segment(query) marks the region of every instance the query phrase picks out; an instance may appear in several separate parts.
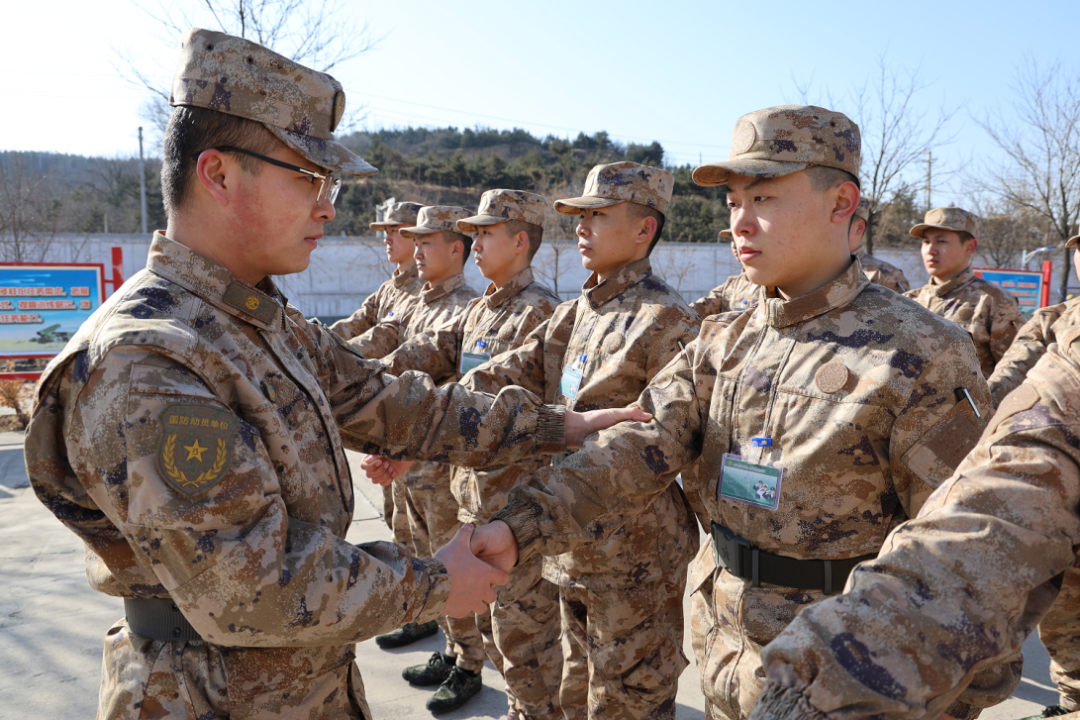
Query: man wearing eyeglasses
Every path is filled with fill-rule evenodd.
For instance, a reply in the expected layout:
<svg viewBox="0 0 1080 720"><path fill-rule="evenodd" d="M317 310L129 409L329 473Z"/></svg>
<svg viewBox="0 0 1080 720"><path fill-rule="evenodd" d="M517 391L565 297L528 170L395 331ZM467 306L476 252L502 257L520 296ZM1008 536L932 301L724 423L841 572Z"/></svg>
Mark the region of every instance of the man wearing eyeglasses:
<svg viewBox="0 0 1080 720"><path fill-rule="evenodd" d="M466 393L456 385L440 390L418 373L396 378L358 356L339 338L289 305L269 276L302 271L330 219L339 175L364 176L377 171L337 142L332 133L345 108L338 82L241 38L195 28L184 35L171 95L172 115L165 133L162 187L169 226L154 236L145 270L134 276L89 319L42 375L25 446L28 473L39 500L85 542L87 578L94 590L123 599L126 617L107 631L97 718L371 718L354 658L354 643L412 621L485 610L509 576L470 555L468 526L432 559L419 559L400 544L346 542L355 501L344 448L395 456L421 448L423 458L479 467L535 453L563 451L567 427L574 443L593 429L573 414L543 405L520 390L509 389L494 398Z"/></svg>

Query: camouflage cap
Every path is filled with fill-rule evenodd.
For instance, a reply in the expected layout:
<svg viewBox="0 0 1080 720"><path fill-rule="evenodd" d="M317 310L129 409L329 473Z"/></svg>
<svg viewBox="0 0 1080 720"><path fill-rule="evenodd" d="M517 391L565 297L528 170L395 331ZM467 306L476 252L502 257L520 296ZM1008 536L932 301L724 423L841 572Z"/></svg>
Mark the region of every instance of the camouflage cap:
<svg viewBox="0 0 1080 720"><path fill-rule="evenodd" d="M697 167L693 173L693 182L703 186L725 185L732 174L763 178L779 177L803 170L813 165L836 168L858 176L861 159L861 134L857 125L843 114L815 106L783 105L743 115L736 124L728 161L707 164Z"/></svg>
<svg viewBox="0 0 1080 720"><path fill-rule="evenodd" d="M338 142L332 133L340 121L345 109L345 95L339 82L329 75L312 70L249 40L214 31L192 28L182 38L180 55L172 84L169 103L173 106L201 107L259 122L286 145L317 165L344 174L356 176L374 175L377 170Z"/></svg>
<svg viewBox="0 0 1080 720"><path fill-rule="evenodd" d="M372 222L369 225L371 229L380 230L390 227L403 225L410 226L417 224L417 218L419 212L423 206L419 203L413 202L397 202L391 206L385 218L381 221Z"/></svg>
<svg viewBox="0 0 1080 720"><path fill-rule="evenodd" d="M854 213L854 217L860 219L868 223L870 216L870 210L869 203L865 198L861 198Z"/></svg>
<svg viewBox="0 0 1080 720"><path fill-rule="evenodd" d="M918 224L910 230L910 235L920 239L929 228L938 228L958 232L967 232L974 237L978 237L979 224L980 220L976 215L957 207L934 208L925 214L923 223Z"/></svg>
<svg viewBox="0 0 1080 720"><path fill-rule="evenodd" d="M547 199L538 194L518 190L496 189L483 192L476 215L457 222L458 233L477 233L477 226L493 225L513 220L520 221L543 227L545 210L547 206Z"/></svg>
<svg viewBox="0 0 1080 720"><path fill-rule="evenodd" d="M730 240L733 238L733 234L731 228L720 230L719 235L721 237Z"/></svg>
<svg viewBox="0 0 1080 720"><path fill-rule="evenodd" d="M673 193L673 174L663 169L626 161L593 166L587 177L583 197L558 200L553 204L556 211L564 215L579 215L582 208L602 208L625 202L630 202L652 208L665 215Z"/></svg>
<svg viewBox="0 0 1080 720"><path fill-rule="evenodd" d="M1079 234L1072 237L1066 242L1065 247L1066 248L1072 247L1080 243L1080 234Z"/></svg>
<svg viewBox="0 0 1080 720"><path fill-rule="evenodd" d="M419 210L415 226L403 228L399 231L404 238L413 239L418 235L427 235L445 231L460 233L456 226L457 221L467 218L471 213L463 207L453 206L425 206Z"/></svg>

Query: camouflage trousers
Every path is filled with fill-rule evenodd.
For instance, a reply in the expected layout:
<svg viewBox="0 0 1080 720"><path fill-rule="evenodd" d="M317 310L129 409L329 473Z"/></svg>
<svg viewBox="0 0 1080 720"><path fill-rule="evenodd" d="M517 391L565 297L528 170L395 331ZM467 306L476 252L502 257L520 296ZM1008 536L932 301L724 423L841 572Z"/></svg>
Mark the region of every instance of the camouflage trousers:
<svg viewBox="0 0 1080 720"><path fill-rule="evenodd" d="M109 630L105 638L97 720L137 720L141 718L230 718L234 720L265 720L316 717L328 720L359 720L371 717L358 668L354 661L354 646L298 648L224 648L204 641L168 642L148 639L131 633L122 619Z"/></svg>
<svg viewBox="0 0 1080 720"><path fill-rule="evenodd" d="M584 720L595 718L674 720L678 679L688 662L682 650L683 630L683 597L686 579L686 565L680 565L667 580L644 585L593 590L559 587L563 631L566 639L560 699L566 720Z"/></svg>
<svg viewBox="0 0 1080 720"><path fill-rule="evenodd" d="M757 587L717 566L713 559L711 543L702 546L694 563L692 582L694 589L691 599L691 640L706 702L706 717L712 720L743 720L748 717L764 687L765 676L761 663L761 650L789 624L802 609L827 597L821 591L762 585ZM1022 668L1020 653L1004 663L978 671L964 694L964 702L958 701L946 711L962 720L978 717L979 710L1002 702L1009 697L1018 684ZM852 629L856 634L874 629Z"/></svg>
<svg viewBox="0 0 1080 720"><path fill-rule="evenodd" d="M458 505L450 490L449 466L432 463L413 465L413 470L419 469L420 473L404 475L405 505L413 549L420 557L432 557L435 551L450 541L462 524L457 518ZM488 654L476 617L472 615L462 618L453 618L443 615L437 618L446 638L446 654L457 658L456 665L469 672L480 672Z"/></svg>
<svg viewBox="0 0 1080 720"><path fill-rule="evenodd" d="M1080 556L1070 568L1066 570L1060 592L1050 610L1039 625L1039 635L1051 658L1050 673L1059 690L1061 706L1073 711L1080 711Z"/></svg>
<svg viewBox="0 0 1080 720"><path fill-rule="evenodd" d="M498 599L491 606L490 616L495 652L490 658L504 677L508 702L508 720L555 720L562 717L558 696L563 664L558 587L542 578L543 557L535 554L531 559L515 568L507 585L498 588Z"/></svg>

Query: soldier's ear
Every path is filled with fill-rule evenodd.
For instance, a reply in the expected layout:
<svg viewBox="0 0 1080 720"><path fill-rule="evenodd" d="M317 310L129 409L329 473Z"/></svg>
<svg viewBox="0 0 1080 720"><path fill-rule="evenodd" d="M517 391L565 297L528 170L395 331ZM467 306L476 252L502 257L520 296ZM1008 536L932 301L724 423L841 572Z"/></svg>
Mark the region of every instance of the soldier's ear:
<svg viewBox="0 0 1080 720"><path fill-rule="evenodd" d="M240 167L223 153L215 149L210 149L201 153L197 159L195 172L198 183L223 207L228 207L232 188L236 181L235 174Z"/></svg>
<svg viewBox="0 0 1080 720"><path fill-rule="evenodd" d="M834 188L835 197L831 220L837 223L850 223L852 217L858 206L860 195L859 189L854 182L846 181Z"/></svg>

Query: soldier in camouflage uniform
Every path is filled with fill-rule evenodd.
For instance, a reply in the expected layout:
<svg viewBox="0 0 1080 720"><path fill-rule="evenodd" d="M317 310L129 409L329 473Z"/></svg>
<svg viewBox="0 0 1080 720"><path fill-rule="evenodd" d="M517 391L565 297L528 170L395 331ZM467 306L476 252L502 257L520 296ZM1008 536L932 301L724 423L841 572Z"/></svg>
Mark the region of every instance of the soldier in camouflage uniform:
<svg viewBox="0 0 1080 720"><path fill-rule="evenodd" d="M1060 593L1051 610L1039 625L1040 636L1051 658L1050 672L1059 689L1061 697L1060 706L1049 706L1043 713L1059 712L1064 709L1075 711L1080 709L1080 562L1065 571ZM1022 383L1051 345L1059 342L1059 335L1080 324L1080 300L1075 298L1064 303L1036 310L1031 320L1022 327L1009 349L998 363L988 383L995 406L1000 406L1008 395ZM1065 247L1074 247L1074 267L1080 277L1080 234L1069 239Z"/></svg>
<svg viewBox="0 0 1080 720"><path fill-rule="evenodd" d="M925 266L931 277L927 285L904 293L932 312L957 324L969 332L976 347L984 377L989 378L1020 328L1026 321L1015 298L1006 291L978 276L970 267L970 261L977 248L979 217L957 207L931 209L925 214L924 222L913 227L909 234L922 240L922 255Z"/></svg>
<svg viewBox="0 0 1080 720"><path fill-rule="evenodd" d="M745 268L741 268L739 274L731 276L707 295L689 305L703 318L729 311L740 311L748 309L757 302L759 286L751 282L746 275ZM730 228L720 231L720 237L726 239L730 244L732 252L736 260L740 260L738 247Z"/></svg>
<svg viewBox="0 0 1080 720"><path fill-rule="evenodd" d="M489 392L514 384L577 409L625 406L633 401L653 376L695 336L700 320L675 291L653 273L647 256L659 238L672 191L672 175L664 170L625 161L593 167L586 180L584 197L556 201L555 209L562 214L582 216L576 231L584 267L593 271L579 299L559 305L551 319L517 348L472 371L462 382L468 388ZM567 639L560 695L562 710L568 720L602 717L673 718L678 678L687 662L682 652L683 620L682 605L687 561L698 548L698 532L681 490L673 484L605 542L544 560L543 577L559 586L563 631ZM490 496L484 499L485 513L497 509ZM533 574L538 562L534 559L521 564Z"/></svg>
<svg viewBox="0 0 1080 720"><path fill-rule="evenodd" d="M386 233L385 243L387 259L396 266L391 278L383 283L362 305L352 316L339 320L331 325L330 329L344 339L348 340L364 333L382 321L391 321L406 314L418 298L424 283L419 277L413 255L415 244L400 234L400 229L416 225L418 213L422 206L414 202L395 202L389 209L384 220L370 223L370 229Z"/></svg>
<svg viewBox="0 0 1080 720"><path fill-rule="evenodd" d="M476 552L554 555L602 540L681 476L686 495L713 541L697 555L693 571L692 638L710 718L745 718L763 687L759 652L804 608L841 589L851 567L875 555L890 530L918 509L976 441L991 407L974 349L966 333L900 295L870 283L848 248L848 225L858 201L859 128L842 114L811 106L780 106L742 116L735 129L730 161L697 167L693 179L704 186L724 185L748 275L766 289L754 310L707 318L698 337L653 379L636 404L655 416L651 423L627 423L601 433L557 467L541 469L473 539Z"/></svg>
<svg viewBox="0 0 1080 720"><path fill-rule="evenodd" d="M457 221L458 231L476 235L474 250L481 273L492 281L482 297L471 300L465 310L454 319L433 330L417 335L384 358L387 369L394 373L417 368L439 382L456 379L499 354L520 347L537 327L549 318L559 303L558 297L534 278L530 262L542 241L546 201L541 195L515 190L491 190L483 193L477 215ZM524 720L554 720L562 716L557 695L563 667L557 586L541 578L541 557L530 564L517 567L509 584L500 588L498 600L493 604L490 627L480 624L493 663L499 666L506 681L509 717ZM531 458L513 464L481 469L453 468L450 487L455 503L445 509L461 523L484 524L488 516L503 506L510 489L549 461L545 458ZM439 652L432 662L445 667L449 661Z"/></svg>
<svg viewBox="0 0 1080 720"><path fill-rule="evenodd" d="M869 203L864 199L860 199L849 230L849 249L852 254L859 258L864 273L871 282L899 293L909 292L910 285L903 272L898 268L867 253L862 241L870 219L870 212Z"/></svg>
<svg viewBox="0 0 1080 720"><path fill-rule="evenodd" d="M400 228L415 225L421 204L412 202L397 202L390 206L384 220L370 223L371 229L384 231L387 259L396 265L393 276L381 285L376 292L369 296L354 314L331 325L330 330L347 340L362 334L381 321L403 316L415 303L424 284L419 278L413 257L414 243L400 235ZM395 542L411 545L407 522L399 522L398 527L394 528L395 489L401 496L396 503L404 508L404 499L400 485L384 487L383 517L388 526L393 530ZM432 624L427 634L434 634L436 626Z"/></svg>
<svg viewBox="0 0 1080 720"><path fill-rule="evenodd" d="M1080 326L1057 327L1055 340L1018 388L1005 398L975 450L968 455L952 477L930 497L918 517L897 529L886 542L879 557L854 571L843 596L807 609L766 650L762 660L769 680L752 719L937 718L949 709L973 677L1016 656L1024 641L1053 605L1069 602L1074 626L1078 611L1076 596L1063 597L1062 575L1080 562ZM1075 715L1080 706L1063 684L1077 680L1054 673L1063 688L1062 704ZM1080 640L1076 633L1056 639L1074 650Z"/></svg>
<svg viewBox="0 0 1080 720"><path fill-rule="evenodd" d="M426 447L425 458L481 466L541 452L562 452L562 413L513 388L493 399L454 388L439 390L422 374L396 378L357 356L341 339L288 304L269 276L303 271L333 210L340 175L364 176L377 171L337 142L331 132L344 111L345 97L338 82L241 38L195 29L185 34L170 99L174 109L165 135L162 183L169 228L153 237L147 263L92 316L42 374L25 445L27 471L39 500L85 542L87 579L95 590L124 599L126 616L106 634L98 718L371 718L354 658L355 643L403 623L482 609L508 577L471 557L467 532L432 559L420 559L398 544L345 542L355 503L344 448L393 455Z"/></svg>
<svg viewBox="0 0 1080 720"><path fill-rule="evenodd" d="M457 231L456 222L471 215L465 208L453 206L428 206L420 209L415 226L403 228L399 231L404 238L415 242L415 255L419 277L425 283L417 303L403 317L386 319L360 336L348 342L365 358L383 358L410 340L457 317L478 294L465 281L464 266L471 249L472 238ZM415 463L403 477L395 481L395 527L406 522L414 551L427 558L457 532L456 504L449 489L450 465L443 463ZM441 686L428 701L428 708L437 712L455 709L479 692L482 686L480 674L486 656L483 638L473 618L441 618L438 622L446 637L446 656L457 663L444 663L440 652L427 664L405 668L402 676L412 684ZM430 628L408 625L376 640L382 647L396 647L408 644L430 633ZM398 372L408 369L399 364Z"/></svg>

